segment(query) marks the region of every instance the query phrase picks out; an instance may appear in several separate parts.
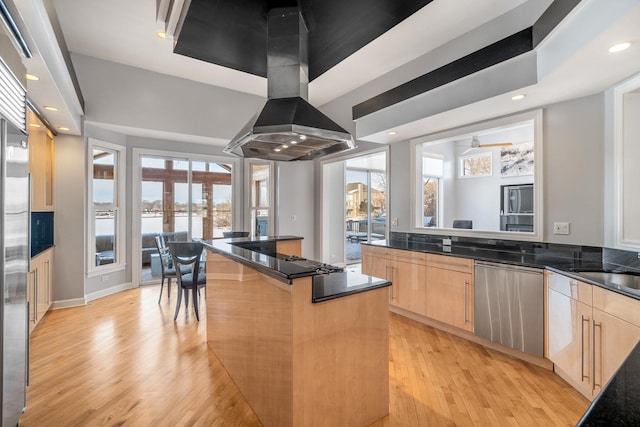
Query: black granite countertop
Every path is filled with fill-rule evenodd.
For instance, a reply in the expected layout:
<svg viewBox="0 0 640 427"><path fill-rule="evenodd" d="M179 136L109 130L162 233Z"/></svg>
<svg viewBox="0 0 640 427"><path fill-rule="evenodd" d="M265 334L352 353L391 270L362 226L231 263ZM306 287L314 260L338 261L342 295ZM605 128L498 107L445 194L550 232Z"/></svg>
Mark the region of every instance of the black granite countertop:
<svg viewBox="0 0 640 427"><path fill-rule="evenodd" d="M313 288L312 301L316 303L357 293L364 291L390 286L391 282L370 276L347 271L348 272L335 273L318 275L313 277Z"/></svg>
<svg viewBox="0 0 640 427"><path fill-rule="evenodd" d="M576 426L640 426L640 420L640 366L640 343L638 343L606 386L597 396Z"/></svg>
<svg viewBox="0 0 640 427"><path fill-rule="evenodd" d="M209 240L201 240L204 245L212 251L244 265L248 266L263 274L291 285L295 279L303 277L312 277L312 302L316 303L353 294L391 285L391 282L351 272L340 272L324 273L284 259L276 253L275 242L287 240L300 240L300 237L292 236L270 236L272 237L249 238L236 238Z"/></svg>
<svg viewBox="0 0 640 427"><path fill-rule="evenodd" d="M560 269L602 269L602 261L577 259L555 257L547 251L536 248L515 250L491 249L466 245L462 246L455 245L449 246L444 246L440 243L419 242L389 239L391 240L379 240L364 244L402 250L415 251L466 258L482 261L518 265L543 269L550 266Z"/></svg>

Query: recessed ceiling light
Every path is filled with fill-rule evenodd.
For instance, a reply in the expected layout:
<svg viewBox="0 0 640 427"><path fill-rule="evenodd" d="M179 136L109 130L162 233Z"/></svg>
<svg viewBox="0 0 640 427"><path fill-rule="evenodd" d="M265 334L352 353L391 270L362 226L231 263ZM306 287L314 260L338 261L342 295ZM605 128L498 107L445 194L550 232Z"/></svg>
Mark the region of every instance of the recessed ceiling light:
<svg viewBox="0 0 640 427"><path fill-rule="evenodd" d="M389 130L388 135L396 135L396 131L390 131Z"/></svg>
<svg viewBox="0 0 640 427"><path fill-rule="evenodd" d="M631 42L626 41L626 42L617 43L608 48L609 53L615 53L620 52L625 50L631 46Z"/></svg>
<svg viewBox="0 0 640 427"><path fill-rule="evenodd" d="M166 37L166 32L162 31L158 31L156 34L158 38L165 39Z"/></svg>
<svg viewBox="0 0 640 427"><path fill-rule="evenodd" d="M294 145L298 143L299 142L295 140L291 140L290 143L292 145Z"/></svg>
<svg viewBox="0 0 640 427"><path fill-rule="evenodd" d="M35 81L39 80L39 77L33 74L26 73L25 76L27 80Z"/></svg>
<svg viewBox="0 0 640 427"><path fill-rule="evenodd" d="M512 96L512 100L516 101L524 99L527 96L524 94L519 94Z"/></svg>
<svg viewBox="0 0 640 427"><path fill-rule="evenodd" d="M59 130L63 131L67 131L71 130L67 127L66 127L60 126L62 127L58 127Z"/></svg>
<svg viewBox="0 0 640 427"><path fill-rule="evenodd" d="M44 109L51 111L58 111L58 108L53 106L44 106Z"/></svg>
<svg viewBox="0 0 640 427"><path fill-rule="evenodd" d="M281 148L277 147L279 148L274 148L275 153L276 152L280 152L281 150Z"/></svg>
<svg viewBox="0 0 640 427"><path fill-rule="evenodd" d="M281 146L281 149L287 149L288 147L288 145L284 144Z"/></svg>
<svg viewBox="0 0 640 427"><path fill-rule="evenodd" d="M300 135L299 138L300 140L304 140L308 138L307 137L306 135Z"/></svg>
<svg viewBox="0 0 640 427"><path fill-rule="evenodd" d="M28 125L31 127L38 128L40 127L40 124L35 123L32 123Z"/></svg>

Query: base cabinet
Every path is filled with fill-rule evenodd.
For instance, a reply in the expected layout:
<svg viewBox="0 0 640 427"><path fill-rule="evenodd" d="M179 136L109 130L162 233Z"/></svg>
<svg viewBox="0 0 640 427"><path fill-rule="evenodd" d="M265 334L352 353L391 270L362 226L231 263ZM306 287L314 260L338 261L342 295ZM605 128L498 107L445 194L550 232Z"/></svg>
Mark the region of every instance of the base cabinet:
<svg viewBox="0 0 640 427"><path fill-rule="evenodd" d="M362 245L362 273L391 281L392 285L389 290L389 304L422 315L426 315L426 288L425 284L426 276L425 254L420 252L414 252Z"/></svg>
<svg viewBox="0 0 640 427"><path fill-rule="evenodd" d="M473 332L474 304L473 260L429 254L427 258L427 316L434 319L452 326Z"/></svg>
<svg viewBox="0 0 640 427"><path fill-rule="evenodd" d="M593 365L592 360L592 337L591 333L592 317L592 307L584 303L563 294L550 288L548 294L548 318L547 322L549 326L548 341L548 357L565 375L571 377L574 386L578 388L585 395L591 395L593 391L592 380Z"/></svg>
<svg viewBox="0 0 640 427"><path fill-rule="evenodd" d="M473 322L474 298L473 260L447 256L362 245L362 273L392 281L390 289L390 305L470 332L474 330Z"/></svg>
<svg viewBox="0 0 640 427"><path fill-rule="evenodd" d="M28 276L28 281L27 296L29 304L29 333L33 330L52 305L53 299L53 262L54 250L52 248L32 258L30 264L30 270Z"/></svg>
<svg viewBox="0 0 640 427"><path fill-rule="evenodd" d="M590 398L595 397L615 373L640 338L640 301L551 272L547 271L547 316L548 358L555 364L555 370L569 381L584 395Z"/></svg>
<svg viewBox="0 0 640 427"><path fill-rule="evenodd" d="M426 279L426 269L424 262L398 259L394 259L391 264L392 276L391 280L392 284L390 291L390 304L421 315L426 315L427 289L425 285Z"/></svg>

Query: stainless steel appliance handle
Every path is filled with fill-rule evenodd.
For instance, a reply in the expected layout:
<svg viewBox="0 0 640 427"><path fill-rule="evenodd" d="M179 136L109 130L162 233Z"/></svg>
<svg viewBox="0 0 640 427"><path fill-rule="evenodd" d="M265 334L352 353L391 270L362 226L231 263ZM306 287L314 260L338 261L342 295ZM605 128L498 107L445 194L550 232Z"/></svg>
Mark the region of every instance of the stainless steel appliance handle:
<svg viewBox="0 0 640 427"><path fill-rule="evenodd" d="M585 330L584 325L585 321L587 322L587 326L588 326L590 322L590 318L585 318L583 314L581 317L582 320L581 325L581 372L582 380L588 379L590 377L587 375L585 375L585 369L584 371L585 362L584 364L585 360L584 354L585 356L584 345L584 332Z"/></svg>
<svg viewBox="0 0 640 427"><path fill-rule="evenodd" d="M507 264L495 263L483 261L475 261L473 265L497 269L504 269L516 271L520 271L529 272L535 274L543 274L543 269L539 268L531 267L526 267L518 265Z"/></svg>

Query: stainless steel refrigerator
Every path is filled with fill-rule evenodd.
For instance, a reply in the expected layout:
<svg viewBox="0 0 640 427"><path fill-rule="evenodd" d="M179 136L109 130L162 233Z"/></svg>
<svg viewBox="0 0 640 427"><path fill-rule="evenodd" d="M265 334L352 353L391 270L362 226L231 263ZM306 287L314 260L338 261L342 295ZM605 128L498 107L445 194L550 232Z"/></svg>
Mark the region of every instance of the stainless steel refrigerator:
<svg viewBox="0 0 640 427"><path fill-rule="evenodd" d="M2 426L16 426L25 406L26 385L28 364L28 331L27 276L30 256L29 251L29 188L28 165L29 154L26 135L0 115L0 218L0 277L3 295L0 311L1 327L0 354L2 359L0 375L2 379Z"/></svg>

